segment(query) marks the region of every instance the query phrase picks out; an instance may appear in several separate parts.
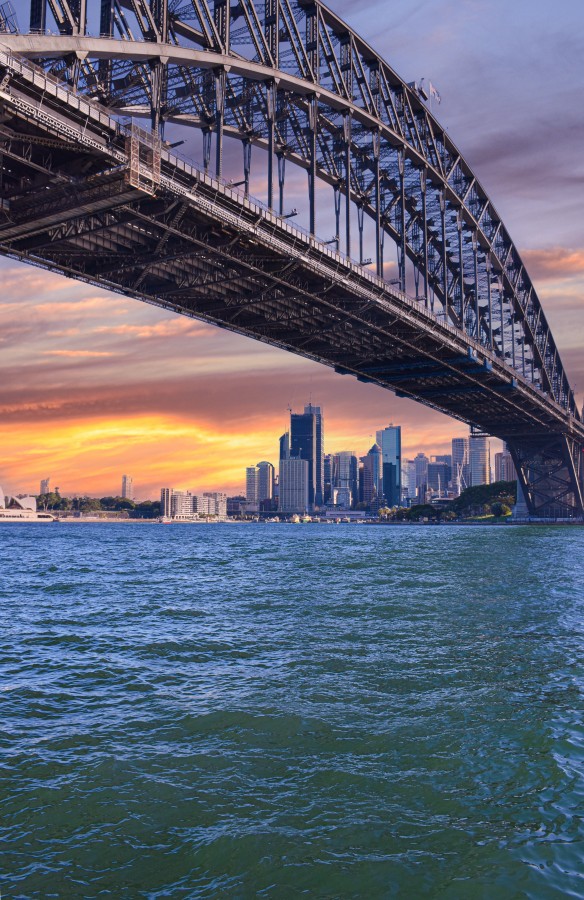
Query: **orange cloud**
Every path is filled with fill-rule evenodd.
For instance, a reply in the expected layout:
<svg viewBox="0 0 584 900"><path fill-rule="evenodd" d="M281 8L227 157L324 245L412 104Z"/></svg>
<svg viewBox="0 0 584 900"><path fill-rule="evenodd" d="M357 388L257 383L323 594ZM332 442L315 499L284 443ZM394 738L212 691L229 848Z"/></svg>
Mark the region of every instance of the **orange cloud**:
<svg viewBox="0 0 584 900"><path fill-rule="evenodd" d="M576 276L584 275L584 250L575 250L559 247L549 249L522 250L522 257L528 272L533 279L547 280L572 278Z"/></svg>

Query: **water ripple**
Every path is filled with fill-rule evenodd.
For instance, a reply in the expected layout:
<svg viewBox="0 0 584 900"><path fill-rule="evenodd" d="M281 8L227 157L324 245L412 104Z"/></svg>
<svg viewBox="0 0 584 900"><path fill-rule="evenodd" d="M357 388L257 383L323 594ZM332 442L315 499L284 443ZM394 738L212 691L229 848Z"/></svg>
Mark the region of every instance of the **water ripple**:
<svg viewBox="0 0 584 900"><path fill-rule="evenodd" d="M2 618L0 628L0 828L2 897L14 898L297 898L434 898L446 900L584 897L584 575L582 530L510 528L208 527L176 529L137 525L3 528L0 532Z"/></svg>

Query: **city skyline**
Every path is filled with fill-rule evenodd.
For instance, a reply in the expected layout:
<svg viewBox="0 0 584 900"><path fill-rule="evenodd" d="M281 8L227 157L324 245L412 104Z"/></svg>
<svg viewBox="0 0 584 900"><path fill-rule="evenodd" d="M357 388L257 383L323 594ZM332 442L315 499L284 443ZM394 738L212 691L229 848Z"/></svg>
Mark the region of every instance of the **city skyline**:
<svg viewBox="0 0 584 900"><path fill-rule="evenodd" d="M33 490L48 471L66 493L111 494L128 465L141 474L136 490L138 498L156 496L159 486L174 478L198 490L213 485L235 493L248 459L273 459L271 435L283 431L287 401L296 408L312 393L327 410L327 431L331 447L368 451L367 437L380 422L399 421L404 429L403 456L414 456L420 446L432 454L444 453L458 424L443 416L312 363L201 323L7 260L2 260L0 391L0 480L13 492ZM431 5L406 0L389 26L377 27L382 18L340 0L332 4L405 78L431 77L441 91L442 105L434 110L476 169L518 245L540 296L580 403L584 378L580 297L584 288L584 227L572 186L582 166L578 134L578 78L581 56L576 4L569 2L551 12L548 7L519 0L511 9L501 2L462 4L441 0ZM487 6L497 24L492 41L479 40ZM186 154L200 160L199 146L193 137L183 148ZM255 175L251 192L262 198L265 186ZM328 237L333 225L321 219L316 230ZM307 192L304 172L296 180L298 193Z"/></svg>
<svg viewBox="0 0 584 900"><path fill-rule="evenodd" d="M433 458L451 454L454 440L468 441L468 434L460 435L451 433L440 446L445 453L436 453L427 447L421 447L403 435L402 425L390 425L376 427L365 437L361 434L351 450L346 450L351 444L331 448L324 444L324 453L327 457L349 452L362 461L384 431L398 430L401 449L401 458L402 466L413 461L415 456L424 455ZM183 481L171 478L166 480L165 484L171 483L174 490L196 494L206 493L210 490L234 496L246 496L249 482L245 474L259 466L271 465L277 476L277 466L279 454L278 439L272 439L270 452L264 455L274 460L264 460L252 465L244 465L244 475L239 469L235 481L226 487L226 482L199 481L187 475ZM136 486L134 475L116 473L117 484L121 483L123 488L119 491L107 485L105 490L86 493L67 488L50 488L50 483L59 481L51 475L41 479L39 493L43 493L43 483L48 483L50 489L60 493L64 496L115 496L126 497L124 483L133 497L127 498L139 501L150 500L158 497L163 486L162 482L154 486L150 494L139 481ZM503 444L497 438L489 437L491 449L491 470L494 475L493 467L495 455L501 451ZM14 488L5 480L5 485L11 489L7 493L27 493L35 496L38 492L31 486L29 491L22 487ZM289 436L291 407L287 407L288 421L279 440ZM311 408L321 410L324 419L324 408L311 402L303 405L305 411ZM327 415L327 438L328 442L329 419ZM24 480L28 485L33 479L28 478Z"/></svg>

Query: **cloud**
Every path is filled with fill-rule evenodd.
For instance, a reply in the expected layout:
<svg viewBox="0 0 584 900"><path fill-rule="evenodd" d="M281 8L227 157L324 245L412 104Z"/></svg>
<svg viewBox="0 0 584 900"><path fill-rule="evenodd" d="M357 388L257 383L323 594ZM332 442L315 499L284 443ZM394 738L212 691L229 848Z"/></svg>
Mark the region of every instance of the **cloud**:
<svg viewBox="0 0 584 900"><path fill-rule="evenodd" d="M584 276L584 250L569 249L561 247L540 250L538 249L522 250L521 255L531 279L548 280L569 279L578 276Z"/></svg>
<svg viewBox="0 0 584 900"><path fill-rule="evenodd" d="M99 326L93 330L93 334L103 334L143 339L160 338L171 338L177 336L192 336L208 333L209 327L192 319L183 316L173 315L173 317L153 324L135 325L126 324L117 326Z"/></svg>
<svg viewBox="0 0 584 900"><path fill-rule="evenodd" d="M105 351L75 350L47 350L42 352L42 356L54 356L68 358L89 358L110 357L114 355L113 353Z"/></svg>

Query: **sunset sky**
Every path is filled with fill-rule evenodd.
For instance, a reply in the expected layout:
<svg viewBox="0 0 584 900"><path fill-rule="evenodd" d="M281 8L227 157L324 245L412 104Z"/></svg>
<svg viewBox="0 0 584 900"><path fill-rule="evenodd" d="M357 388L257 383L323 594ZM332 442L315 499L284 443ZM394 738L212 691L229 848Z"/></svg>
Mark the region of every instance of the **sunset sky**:
<svg viewBox="0 0 584 900"><path fill-rule="evenodd" d="M244 486L244 467L265 459L277 462L277 439L286 426L289 405L298 411L310 398L325 409L327 453L347 449L363 454L372 443L375 430L391 421L402 425L404 454L448 452L451 437L465 433L465 426L384 391L335 374L331 370L244 338L6 259L0 261L0 483L6 492L38 491L40 479L46 477L66 495L120 493L122 473L133 475L137 499L156 498L161 486L239 492ZM582 121L584 15L580 2L547 3L542 0L401 0L359 3L331 0L329 5L351 23L408 81L425 77L438 86L443 103L434 110L475 170L516 242L538 291L580 403L584 394L584 131Z"/></svg>

